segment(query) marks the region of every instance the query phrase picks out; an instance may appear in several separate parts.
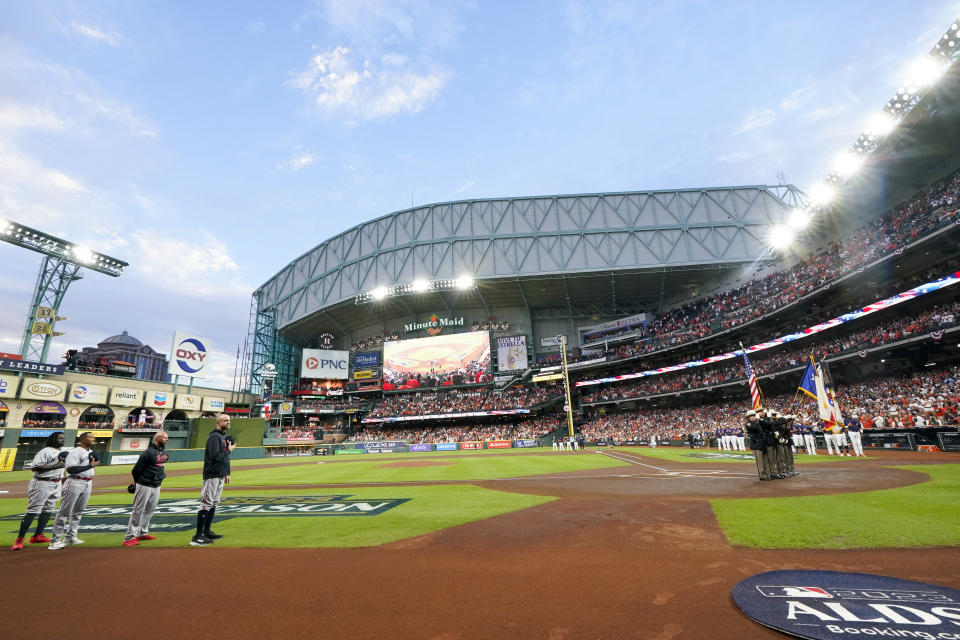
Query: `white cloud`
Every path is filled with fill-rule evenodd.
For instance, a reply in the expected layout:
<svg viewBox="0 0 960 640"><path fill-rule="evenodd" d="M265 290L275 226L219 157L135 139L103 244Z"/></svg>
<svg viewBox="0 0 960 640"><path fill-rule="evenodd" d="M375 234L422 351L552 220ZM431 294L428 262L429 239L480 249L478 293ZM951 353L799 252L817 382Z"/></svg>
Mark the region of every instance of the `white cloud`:
<svg viewBox="0 0 960 640"><path fill-rule="evenodd" d="M131 265L126 269L131 276L148 281L153 285L192 298L203 298L211 296L249 296L254 288L240 278L240 267L232 257L226 244L208 231L193 232L189 237L172 236L166 231L141 229L132 233Z"/></svg>
<svg viewBox="0 0 960 640"><path fill-rule="evenodd" d="M772 109L755 109L748 114L743 123L730 135L736 136L748 131L764 127L773 123L777 117Z"/></svg>
<svg viewBox="0 0 960 640"><path fill-rule="evenodd" d="M11 102L1 102L0 107L0 130L8 129L15 130L32 128L53 130L63 128L66 123L52 111L35 106L23 105Z"/></svg>
<svg viewBox="0 0 960 640"><path fill-rule="evenodd" d="M804 114L803 119L809 122L814 122L835 117L845 111L847 107L845 104L840 104L830 107L821 107Z"/></svg>
<svg viewBox="0 0 960 640"><path fill-rule="evenodd" d="M252 21L247 23L246 27L246 31L250 33L262 33L265 28L264 22L260 21Z"/></svg>
<svg viewBox="0 0 960 640"><path fill-rule="evenodd" d="M286 169L292 171L297 171L313 164L318 160L318 157L308 152L302 152L297 154L285 162L278 165L277 169Z"/></svg>
<svg viewBox="0 0 960 640"><path fill-rule="evenodd" d="M814 97L815 91L813 87L807 86L795 90L780 102L780 108L785 111L793 111L799 109Z"/></svg>
<svg viewBox="0 0 960 640"><path fill-rule="evenodd" d="M117 34L104 31L96 27L72 21L71 25L75 33L88 39L93 40L107 44L113 47L119 46L121 39Z"/></svg>
<svg viewBox="0 0 960 640"><path fill-rule="evenodd" d="M48 168L32 158L5 144L0 139L0 193L20 193L33 189L44 191L51 189L62 192L81 193L88 191L85 186L77 179L59 170Z"/></svg>
<svg viewBox="0 0 960 640"><path fill-rule="evenodd" d="M365 50L376 50L385 45L409 44L426 51L455 44L465 28L455 12L464 4L446 1L434 2L430 0L326 0L321 3L323 17L327 23L350 42Z"/></svg>
<svg viewBox="0 0 960 640"><path fill-rule="evenodd" d="M306 70L293 76L287 84L300 90L312 99L320 112L329 117L341 117L350 122L388 118L403 113L418 113L438 97L449 80L450 74L444 71L416 72L404 67L399 68L379 69L367 58L361 63L352 62L349 49L340 46L313 56Z"/></svg>

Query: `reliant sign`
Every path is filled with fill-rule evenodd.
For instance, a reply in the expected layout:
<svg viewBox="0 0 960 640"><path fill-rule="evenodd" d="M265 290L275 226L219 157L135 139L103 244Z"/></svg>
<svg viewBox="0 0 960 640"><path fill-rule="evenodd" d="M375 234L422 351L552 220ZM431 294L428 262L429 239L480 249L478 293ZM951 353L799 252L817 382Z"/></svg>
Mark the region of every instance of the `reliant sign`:
<svg viewBox="0 0 960 640"><path fill-rule="evenodd" d="M349 352L343 351L312 349L303 349L301 364L301 378L315 379L320 378L346 380L348 376L349 362Z"/></svg>
<svg viewBox="0 0 960 640"><path fill-rule="evenodd" d="M114 387L111 391L109 404L119 406L137 407L142 405L143 395L144 391L128 388L118 388Z"/></svg>
<svg viewBox="0 0 960 640"><path fill-rule="evenodd" d="M7 370L38 374L43 374L62 375L64 371L64 365L52 365L39 362L8 358L0 358L0 370Z"/></svg>
<svg viewBox="0 0 960 640"><path fill-rule="evenodd" d="M70 402L92 404L107 404L107 387L99 385L95 385L83 383L74 383L71 387L67 400Z"/></svg>
<svg viewBox="0 0 960 640"><path fill-rule="evenodd" d="M210 347L210 340L178 331L174 335L171 351L169 370L170 375L179 375L191 377L204 377L204 371L209 359Z"/></svg>
<svg viewBox="0 0 960 640"><path fill-rule="evenodd" d="M423 330L429 335L438 335L445 327L460 327L464 326L464 317L448 318L441 318L434 314L425 322L415 322L404 325L404 331L408 333Z"/></svg>
<svg viewBox="0 0 960 640"><path fill-rule="evenodd" d="M817 640L856 636L911 638L956 638L960 628L960 591L943 586L869 574L826 571L787 570L766 572L745 579L733 587L732 596L738 607L748 616L761 624L801 638Z"/></svg>
<svg viewBox="0 0 960 640"><path fill-rule="evenodd" d="M31 378L24 378L23 385L20 394L20 398L54 401L62 401L66 395L67 385L62 382L45 379Z"/></svg>

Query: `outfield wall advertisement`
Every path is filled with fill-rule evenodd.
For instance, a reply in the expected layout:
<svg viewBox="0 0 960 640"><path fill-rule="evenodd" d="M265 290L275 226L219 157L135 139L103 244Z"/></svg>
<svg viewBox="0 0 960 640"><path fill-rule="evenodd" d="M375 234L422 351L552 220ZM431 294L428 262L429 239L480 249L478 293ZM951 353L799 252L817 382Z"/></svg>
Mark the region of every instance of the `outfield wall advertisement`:
<svg viewBox="0 0 960 640"><path fill-rule="evenodd" d="M489 332L478 331L448 335L436 336L384 343L383 360L383 390L388 391L491 383L491 353Z"/></svg>

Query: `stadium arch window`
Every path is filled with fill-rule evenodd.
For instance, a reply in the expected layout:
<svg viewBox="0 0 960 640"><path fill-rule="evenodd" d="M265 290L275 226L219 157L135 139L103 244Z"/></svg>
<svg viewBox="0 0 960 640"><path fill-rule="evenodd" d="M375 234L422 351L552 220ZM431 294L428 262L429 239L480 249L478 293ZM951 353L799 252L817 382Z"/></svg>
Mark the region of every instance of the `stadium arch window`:
<svg viewBox="0 0 960 640"><path fill-rule="evenodd" d="M189 419L185 411L177 409L169 412L163 419L162 424L167 431L186 429L189 424Z"/></svg>
<svg viewBox="0 0 960 640"><path fill-rule="evenodd" d="M78 424L78 430L98 430L113 429L115 415L113 410L105 405L94 405L89 407L80 414Z"/></svg>
<svg viewBox="0 0 960 640"><path fill-rule="evenodd" d="M0 428L6 427L6 422L8 414L8 407L0 400Z"/></svg>
<svg viewBox="0 0 960 640"><path fill-rule="evenodd" d="M217 414L213 412L206 411L201 414L201 418L217 418Z"/></svg>
<svg viewBox="0 0 960 640"><path fill-rule="evenodd" d="M154 427L155 417L150 409L142 408L135 408L127 416L125 423L127 428L150 428Z"/></svg>

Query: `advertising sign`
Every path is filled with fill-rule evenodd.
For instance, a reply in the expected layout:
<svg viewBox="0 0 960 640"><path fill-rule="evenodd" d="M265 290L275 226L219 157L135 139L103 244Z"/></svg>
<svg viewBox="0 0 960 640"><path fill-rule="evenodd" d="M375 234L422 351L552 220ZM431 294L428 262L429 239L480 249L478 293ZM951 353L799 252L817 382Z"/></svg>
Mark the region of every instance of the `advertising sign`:
<svg viewBox="0 0 960 640"><path fill-rule="evenodd" d="M146 394L145 407L166 408L172 407L173 403L173 394L165 391L147 391Z"/></svg>
<svg viewBox="0 0 960 640"><path fill-rule="evenodd" d="M545 337L541 338L540 343L541 347L560 347L561 343L557 336L553 336L549 337Z"/></svg>
<svg viewBox="0 0 960 640"><path fill-rule="evenodd" d="M210 341L204 338L179 331L175 331L171 351L171 356L168 370L171 375L180 375L190 377L201 378L205 376L205 368L209 360L210 346Z"/></svg>
<svg viewBox="0 0 960 640"><path fill-rule="evenodd" d="M431 451L431 444L411 444L409 447L409 451L414 452L427 452Z"/></svg>
<svg viewBox="0 0 960 640"><path fill-rule="evenodd" d="M491 441L487 441L486 445L488 449L512 448L512 442L508 440L493 440Z"/></svg>
<svg viewBox="0 0 960 640"><path fill-rule="evenodd" d="M458 449L458 443L435 443L435 450L440 451L454 451Z"/></svg>
<svg viewBox="0 0 960 640"><path fill-rule="evenodd" d="M800 638L819 640L851 636L934 638L956 637L960 612L960 591L944 586L878 575L844 572L804 570L779 570L754 575L736 584L731 593L734 602L749 617L763 625Z"/></svg>
<svg viewBox="0 0 960 640"><path fill-rule="evenodd" d="M373 448L382 449L394 449L402 447L406 445L406 441L398 440L396 441L387 441L365 442L360 442L355 445L359 449L365 449L369 450Z"/></svg>
<svg viewBox="0 0 960 640"><path fill-rule="evenodd" d="M130 388L121 388L115 387L111 389L109 404L116 406L123 406L136 407L142 405L144 391Z"/></svg>
<svg viewBox="0 0 960 640"><path fill-rule="evenodd" d="M371 352L365 352L354 354L354 367L357 369L373 369L379 367L380 361L380 352L376 351Z"/></svg>
<svg viewBox="0 0 960 640"><path fill-rule="evenodd" d="M40 402L30 409L30 413L36 413L49 414L66 415L66 409L60 404L56 402Z"/></svg>
<svg viewBox="0 0 960 640"><path fill-rule="evenodd" d="M150 439L148 438L131 438L123 437L120 442L120 450L125 451L141 451L146 450L149 445Z"/></svg>
<svg viewBox="0 0 960 640"><path fill-rule="evenodd" d="M502 372L509 371L525 370L527 367L527 348L525 335L516 335L517 336L496 337L496 345L498 356L498 371Z"/></svg>
<svg viewBox="0 0 960 640"><path fill-rule="evenodd" d="M13 397L16 392L19 380L15 374L0 374L0 397Z"/></svg>
<svg viewBox="0 0 960 640"><path fill-rule="evenodd" d="M7 448L0 449L0 471L12 471L16 457L17 447Z"/></svg>
<svg viewBox="0 0 960 640"><path fill-rule="evenodd" d="M345 351L322 350L318 349L303 349L301 363L301 373L299 377L313 379L317 378L340 379L348 379L348 372L349 352Z"/></svg>
<svg viewBox="0 0 960 640"><path fill-rule="evenodd" d="M383 370L384 390L409 389L491 383L491 356L489 332L479 331L442 336L419 338L384 343L384 357Z"/></svg>
<svg viewBox="0 0 960 640"><path fill-rule="evenodd" d="M447 327L460 327L464 326L464 317L439 317L434 313L429 319L423 322L417 322L405 324L403 329L406 333L423 330L430 336L434 336L440 334L443 329Z"/></svg>
<svg viewBox="0 0 960 640"><path fill-rule="evenodd" d="M66 395L66 391L67 387L66 383L47 379L29 378L25 378L20 393L20 398L57 401L62 401Z"/></svg>
<svg viewBox="0 0 960 640"><path fill-rule="evenodd" d="M67 402L95 404L103 404L107 403L107 387L99 385L95 385L83 383L72 383L67 399Z"/></svg>
<svg viewBox="0 0 960 640"><path fill-rule="evenodd" d="M175 401L174 408L178 409L198 411L201 406L201 396L192 394L177 394Z"/></svg>
<svg viewBox="0 0 960 640"><path fill-rule="evenodd" d="M135 464L139 458L139 455L112 455L110 461L110 465L131 464Z"/></svg>
<svg viewBox="0 0 960 640"><path fill-rule="evenodd" d="M371 370L355 370L353 374L353 380L368 379L372 379L374 376L374 372Z"/></svg>
<svg viewBox="0 0 960 640"><path fill-rule="evenodd" d="M44 438L49 436L54 433L63 430L45 429L23 429L20 434L22 438Z"/></svg>
<svg viewBox="0 0 960 640"><path fill-rule="evenodd" d="M515 447L520 448L529 448L537 446L537 440L533 439L522 439L514 441Z"/></svg>
<svg viewBox="0 0 960 640"><path fill-rule="evenodd" d="M468 441L459 443L461 449L466 450L483 449L483 441Z"/></svg>
<svg viewBox="0 0 960 640"><path fill-rule="evenodd" d="M52 365L39 362L24 360L17 358L0 358L0 370L6 370L29 373L51 375L62 375L64 371L64 365Z"/></svg>
<svg viewBox="0 0 960 640"><path fill-rule="evenodd" d="M224 399L220 397L212 397L204 396L202 400L202 410L207 411L224 412L225 403Z"/></svg>

